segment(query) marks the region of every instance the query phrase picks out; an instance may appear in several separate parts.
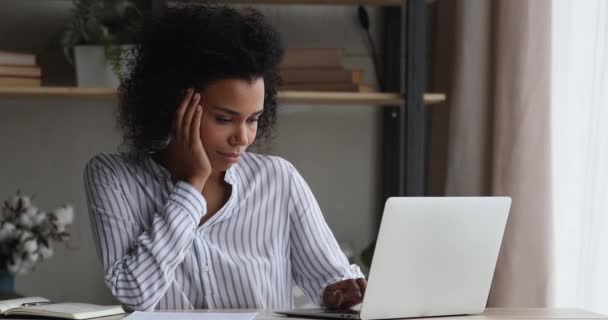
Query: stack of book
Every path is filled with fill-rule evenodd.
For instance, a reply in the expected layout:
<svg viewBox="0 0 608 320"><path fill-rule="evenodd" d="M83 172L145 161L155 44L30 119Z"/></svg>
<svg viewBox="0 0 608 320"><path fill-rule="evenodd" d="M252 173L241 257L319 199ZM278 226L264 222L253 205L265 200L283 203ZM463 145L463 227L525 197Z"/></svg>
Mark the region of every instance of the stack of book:
<svg viewBox="0 0 608 320"><path fill-rule="evenodd" d="M282 90L299 91L333 91L356 92L367 92L372 91L370 86L363 84L363 74L362 70L349 70L344 68L343 63L343 49L339 48L288 48L280 67L280 71L283 81Z"/></svg>
<svg viewBox="0 0 608 320"><path fill-rule="evenodd" d="M24 87L41 86L41 71L40 67L36 65L36 56L33 54L20 53L4 51L0 51L0 87Z"/></svg>

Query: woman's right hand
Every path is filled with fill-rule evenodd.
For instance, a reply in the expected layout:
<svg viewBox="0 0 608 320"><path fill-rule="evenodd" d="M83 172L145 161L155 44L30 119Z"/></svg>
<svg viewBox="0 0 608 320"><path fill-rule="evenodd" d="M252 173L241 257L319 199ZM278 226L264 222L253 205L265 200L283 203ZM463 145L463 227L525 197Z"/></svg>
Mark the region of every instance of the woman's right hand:
<svg viewBox="0 0 608 320"><path fill-rule="evenodd" d="M171 133L171 140L167 148L166 161L173 180L175 182L181 180L189 183L202 192L206 182L211 173L212 169L209 159L203 145L200 135L200 127L203 110L200 94L193 91L193 89L188 89L186 94L179 107L174 114Z"/></svg>

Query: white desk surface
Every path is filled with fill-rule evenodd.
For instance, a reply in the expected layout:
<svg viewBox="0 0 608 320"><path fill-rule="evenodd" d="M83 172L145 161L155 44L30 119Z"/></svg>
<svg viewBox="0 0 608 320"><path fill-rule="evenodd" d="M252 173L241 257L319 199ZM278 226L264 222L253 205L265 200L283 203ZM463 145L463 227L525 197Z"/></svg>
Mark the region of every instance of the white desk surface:
<svg viewBox="0 0 608 320"><path fill-rule="evenodd" d="M608 319L608 316L595 313L579 309L551 308L488 308L483 314L423 318L420 319L435 320L463 320L467 319L474 320L485 320L526 319ZM309 318L302 318L288 317L276 314L271 311L267 310L237 309L225 309L223 310L192 310L184 312L209 312L213 313L226 312L258 312L257 320L282 320L311 319ZM127 316L119 316L119 317L106 320L111 320L120 319ZM97 318L100 320L103 318Z"/></svg>
<svg viewBox="0 0 608 320"><path fill-rule="evenodd" d="M488 308L483 314L423 318L419 319L432 320L485 320L526 319L608 319L608 316L595 313L579 309L549 308ZM209 312L214 313L229 312L227 313L246 312L258 312L257 320L287 320L306 319L311 320L308 318L302 318L288 317L276 314L268 310L242 309L224 309L220 310L194 310L176 311L179 312L199 312L204 313ZM93 320L118 320L126 318L128 314L120 315L108 317L96 318ZM25 318L16 318L14 319L29 320ZM5 320L11 318L1 318ZM415 318L410 318L407 320L412 320ZM34 320L39 320L42 318L38 318Z"/></svg>
<svg viewBox="0 0 608 320"><path fill-rule="evenodd" d="M594 313L578 309L563 309L541 308L488 308L484 313L475 315L469 315L451 316L439 317L421 318L419 319L436 320L462 320L466 319L477 320L491 320L496 319L500 320L509 319L608 319L608 316ZM277 315L267 311L263 311L258 314L255 320L275 320L279 319L283 320L292 319L305 319L303 318L296 318Z"/></svg>

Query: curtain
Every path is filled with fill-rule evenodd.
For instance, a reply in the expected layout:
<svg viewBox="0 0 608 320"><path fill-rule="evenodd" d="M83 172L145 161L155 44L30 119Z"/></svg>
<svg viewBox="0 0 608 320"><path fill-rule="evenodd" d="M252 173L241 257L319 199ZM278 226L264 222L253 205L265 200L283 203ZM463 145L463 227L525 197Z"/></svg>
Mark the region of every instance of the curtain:
<svg viewBox="0 0 608 320"><path fill-rule="evenodd" d="M443 182L444 194L451 196L474 195L506 195L512 197L513 202L488 302L488 306L547 306L552 300L552 194L550 121L551 87L551 0L522 1L502 0L495 1L475 0L441 1L438 8L437 53L438 65L435 74L435 89L446 91L450 100L439 110L433 110L431 117L431 143L441 143L442 138L447 141L445 163L430 162L430 177L436 176L429 188L437 188L432 183ZM445 180L437 179L434 168L444 169ZM443 130L434 122L444 123L447 128ZM444 39L453 46L446 48L442 44ZM431 146L431 160L435 149Z"/></svg>
<svg viewBox="0 0 608 320"><path fill-rule="evenodd" d="M553 2L552 44L552 151L554 191L554 274L555 292L553 304L566 307L577 307L608 314L608 110L608 2L604 0L557 0Z"/></svg>

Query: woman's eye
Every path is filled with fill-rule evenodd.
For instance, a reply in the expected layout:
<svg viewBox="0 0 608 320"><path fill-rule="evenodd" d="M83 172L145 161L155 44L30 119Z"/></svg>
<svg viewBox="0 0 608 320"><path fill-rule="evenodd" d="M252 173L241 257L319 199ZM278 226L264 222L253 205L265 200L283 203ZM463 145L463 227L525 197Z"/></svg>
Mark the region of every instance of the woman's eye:
<svg viewBox="0 0 608 320"><path fill-rule="evenodd" d="M216 117L216 121L219 123L227 123L231 121L231 119L229 118L220 117Z"/></svg>
<svg viewBox="0 0 608 320"><path fill-rule="evenodd" d="M252 118L247 120L249 121L247 122L253 123L258 121L258 118Z"/></svg>

